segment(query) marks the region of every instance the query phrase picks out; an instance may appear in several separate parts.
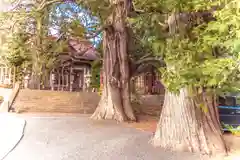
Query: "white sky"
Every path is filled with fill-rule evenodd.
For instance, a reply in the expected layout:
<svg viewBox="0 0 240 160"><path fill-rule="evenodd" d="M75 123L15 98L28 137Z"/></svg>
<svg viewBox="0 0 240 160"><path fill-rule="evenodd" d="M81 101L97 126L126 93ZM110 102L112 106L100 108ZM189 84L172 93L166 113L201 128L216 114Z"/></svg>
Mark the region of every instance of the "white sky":
<svg viewBox="0 0 240 160"><path fill-rule="evenodd" d="M6 11L10 8L8 4L7 5L6 0L0 0L0 13L2 11Z"/></svg>
<svg viewBox="0 0 240 160"><path fill-rule="evenodd" d="M11 7L15 6L13 5L19 3L19 1L21 1L21 4L23 4L31 2L33 0L4 0L0 0L0 12L5 11L5 12L11 9ZM11 4L10 1L13 1L14 2L12 6Z"/></svg>

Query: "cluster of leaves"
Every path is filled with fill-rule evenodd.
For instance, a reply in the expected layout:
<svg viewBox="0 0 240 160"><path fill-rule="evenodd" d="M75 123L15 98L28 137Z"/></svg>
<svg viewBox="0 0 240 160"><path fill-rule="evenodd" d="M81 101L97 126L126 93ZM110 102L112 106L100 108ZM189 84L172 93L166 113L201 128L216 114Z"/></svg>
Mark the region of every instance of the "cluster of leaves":
<svg viewBox="0 0 240 160"><path fill-rule="evenodd" d="M109 0L100 0L102 1L96 0L76 0L76 3L80 6L81 6L86 9L86 11L90 12L92 15L97 17L100 23L98 24L101 25L102 25L112 12L112 10L113 6L110 5Z"/></svg>
<svg viewBox="0 0 240 160"><path fill-rule="evenodd" d="M228 132L229 130L233 135L240 136L240 132L239 129L240 131L240 126L237 127L237 128L230 125L224 124L223 125L227 130L228 128Z"/></svg>
<svg viewBox="0 0 240 160"><path fill-rule="evenodd" d="M8 54L6 54L6 58L8 62L11 66L17 67L21 67L26 62L30 62L31 60L30 51L28 47L27 48L27 44L28 36L27 35L21 32L16 32L18 33L14 33L11 39L8 40Z"/></svg>

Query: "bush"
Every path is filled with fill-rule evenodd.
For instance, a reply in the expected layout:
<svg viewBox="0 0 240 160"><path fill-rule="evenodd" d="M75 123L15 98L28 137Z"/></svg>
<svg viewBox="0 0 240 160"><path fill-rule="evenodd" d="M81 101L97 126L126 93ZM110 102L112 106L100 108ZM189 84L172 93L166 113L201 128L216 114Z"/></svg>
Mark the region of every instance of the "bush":
<svg viewBox="0 0 240 160"><path fill-rule="evenodd" d="M240 136L240 126L239 126L236 128L234 128L230 125L228 125L224 124L224 127L228 129L233 135Z"/></svg>

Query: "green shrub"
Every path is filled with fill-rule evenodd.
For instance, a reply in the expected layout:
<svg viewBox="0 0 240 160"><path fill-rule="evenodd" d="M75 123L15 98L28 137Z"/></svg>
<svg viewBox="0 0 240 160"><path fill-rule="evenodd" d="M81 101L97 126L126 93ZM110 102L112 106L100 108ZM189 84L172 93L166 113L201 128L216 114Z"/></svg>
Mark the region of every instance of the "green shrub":
<svg viewBox="0 0 240 160"><path fill-rule="evenodd" d="M225 128L226 128L234 135L240 136L240 126L236 127L238 128L233 128L233 126L229 125L223 124Z"/></svg>

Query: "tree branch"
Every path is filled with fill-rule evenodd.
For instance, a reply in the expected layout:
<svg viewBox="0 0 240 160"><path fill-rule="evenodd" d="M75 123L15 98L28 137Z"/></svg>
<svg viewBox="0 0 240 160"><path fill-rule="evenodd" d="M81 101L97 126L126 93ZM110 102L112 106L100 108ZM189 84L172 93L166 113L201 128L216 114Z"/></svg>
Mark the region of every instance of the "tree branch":
<svg viewBox="0 0 240 160"><path fill-rule="evenodd" d="M89 39L97 37L101 32L109 28L111 25L105 25L103 26L93 33L84 37L87 39Z"/></svg>
<svg viewBox="0 0 240 160"><path fill-rule="evenodd" d="M156 13L163 14L167 14L167 13L162 11L162 10L158 8L154 8L152 7L147 10L136 9L136 6L134 2L132 1L134 0L130 0L131 2L131 8L129 13L129 17L135 17L133 16L149 13Z"/></svg>
<svg viewBox="0 0 240 160"><path fill-rule="evenodd" d="M172 35L176 33L180 32L180 25L183 30L183 31L192 29L192 28L200 25L204 23L208 23L212 21L216 20L213 13L218 10L222 9L226 5L222 4L217 6L212 6L211 9L207 10L203 10L178 13L173 13L169 16L168 17L167 21L167 25L166 29L168 29L170 34ZM188 20L191 19L191 21Z"/></svg>
<svg viewBox="0 0 240 160"><path fill-rule="evenodd" d="M139 60L134 63L135 65L139 65L147 62L149 63L153 62L157 62L162 65L162 64L166 64L165 63L161 57L149 57L147 58L143 58Z"/></svg>
<svg viewBox="0 0 240 160"><path fill-rule="evenodd" d="M15 26L17 23L18 22L21 20L17 20L15 21L14 21L12 25L8 27L4 28L0 28L0 30L8 30L9 31L10 30L13 34Z"/></svg>
<svg viewBox="0 0 240 160"><path fill-rule="evenodd" d="M37 11L41 11L42 10L46 7L52 4L59 2L61 2L61 0L50 0L52 1L43 0L39 7L38 6Z"/></svg>
<svg viewBox="0 0 240 160"><path fill-rule="evenodd" d="M0 27L0 30L12 30L10 31L14 32L14 29L18 21L19 23L20 21L25 19L25 17L30 16L31 16L31 13L25 13L23 14L18 11L12 11L8 13L10 14L8 18L3 20L2 23L9 20L13 21L13 23L11 23L9 27L5 27L4 29L4 27ZM24 16L20 18L18 17L14 17L14 15L18 15L16 16L22 15L20 16L24 15ZM9 25L8 23L7 25ZM15 19L17 20L14 20Z"/></svg>
<svg viewBox="0 0 240 160"><path fill-rule="evenodd" d="M166 65L164 61L163 61L161 57L148 57L146 58L142 58L140 59L135 62L130 62L130 64L131 68L130 66L131 72L130 70L131 77L135 76L146 71L146 68L147 70L149 66L153 66L155 68L164 67Z"/></svg>

